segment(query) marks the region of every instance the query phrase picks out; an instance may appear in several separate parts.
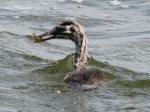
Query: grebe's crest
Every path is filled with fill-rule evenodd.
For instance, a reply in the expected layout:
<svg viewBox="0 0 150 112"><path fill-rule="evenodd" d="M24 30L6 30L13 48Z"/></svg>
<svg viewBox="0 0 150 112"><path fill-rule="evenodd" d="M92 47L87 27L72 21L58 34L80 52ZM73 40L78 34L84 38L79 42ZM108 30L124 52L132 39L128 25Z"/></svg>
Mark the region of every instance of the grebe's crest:
<svg viewBox="0 0 150 112"><path fill-rule="evenodd" d="M76 41L74 40L75 38L74 37L79 35L83 37L83 35L85 35L84 29L80 23L75 20L69 19L62 22L62 23L58 25L54 28L51 30L51 35L53 35L58 36L58 39L60 35L61 36L65 38L67 38L67 36L69 40L70 39ZM70 37L68 37L69 35Z"/></svg>

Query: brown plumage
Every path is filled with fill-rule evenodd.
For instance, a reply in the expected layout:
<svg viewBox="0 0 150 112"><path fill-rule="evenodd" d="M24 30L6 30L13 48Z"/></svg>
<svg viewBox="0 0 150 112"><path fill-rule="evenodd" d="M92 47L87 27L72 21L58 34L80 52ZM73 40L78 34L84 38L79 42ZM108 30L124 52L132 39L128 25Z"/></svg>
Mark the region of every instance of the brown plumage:
<svg viewBox="0 0 150 112"><path fill-rule="evenodd" d="M52 39L67 39L71 40L75 43L76 47L75 57L73 61L73 64L75 68L75 71L67 75L69 77L65 77L65 81L70 84L76 83L77 84L82 86L83 85L89 85L92 87L90 88L95 88L99 86L105 79L105 72L102 71L98 69L92 68L94 69L86 69L86 64L88 60L89 57L87 48L88 44L88 41L87 36L82 25L76 21L74 20L66 20L57 26L52 29L52 30L41 35L36 36L35 40L37 40L37 42L40 42Z"/></svg>
<svg viewBox="0 0 150 112"><path fill-rule="evenodd" d="M105 82L105 76L106 72L95 68L90 68L92 69L83 69L79 71L75 71L69 74L68 75L65 80L67 84L68 83L75 86L77 85L82 87L78 88L79 89L85 89L83 90L87 89L91 89L96 88L100 85L103 84L104 80Z"/></svg>

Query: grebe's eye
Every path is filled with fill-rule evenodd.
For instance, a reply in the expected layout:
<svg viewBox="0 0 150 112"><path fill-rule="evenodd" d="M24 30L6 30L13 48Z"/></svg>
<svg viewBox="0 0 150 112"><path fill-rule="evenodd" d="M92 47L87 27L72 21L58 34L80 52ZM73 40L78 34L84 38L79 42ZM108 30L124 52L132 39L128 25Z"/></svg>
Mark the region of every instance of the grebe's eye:
<svg viewBox="0 0 150 112"><path fill-rule="evenodd" d="M63 26L56 26L56 31L60 31L58 32L62 31L60 32L66 31L66 28Z"/></svg>
<svg viewBox="0 0 150 112"><path fill-rule="evenodd" d="M59 29L60 29L60 26L57 26L54 28Z"/></svg>
<svg viewBox="0 0 150 112"><path fill-rule="evenodd" d="M73 27L71 28L70 29L71 32L75 32L75 30Z"/></svg>

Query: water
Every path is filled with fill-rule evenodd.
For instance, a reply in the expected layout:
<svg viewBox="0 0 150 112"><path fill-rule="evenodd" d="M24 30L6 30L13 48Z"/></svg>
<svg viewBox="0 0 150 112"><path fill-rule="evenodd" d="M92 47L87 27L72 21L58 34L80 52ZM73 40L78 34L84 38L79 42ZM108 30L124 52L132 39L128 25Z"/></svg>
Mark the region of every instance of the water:
<svg viewBox="0 0 150 112"><path fill-rule="evenodd" d="M150 25L149 27L150 17L149 9L150 4L150 0L120 0L120 4L111 4L111 0L93 0L95 1L87 0L25 0L0 0L0 112L150 112L150 95L149 97L150 90L150 45ZM102 62L107 62L111 65L102 68L114 74L115 78L110 80L102 85L101 87L96 90L90 91L79 91L75 92L69 89L62 79L69 66L68 63L71 63L70 58L63 60L64 65L62 64L50 67L51 63L59 59L62 59L66 56L74 52L74 46L72 42L64 40L54 40L38 44L33 43L28 36L34 32L40 34L49 30L65 18L75 18L85 26L89 41L89 53L96 59ZM100 66L96 61L95 65ZM60 94L56 91L61 91L61 94Z"/></svg>

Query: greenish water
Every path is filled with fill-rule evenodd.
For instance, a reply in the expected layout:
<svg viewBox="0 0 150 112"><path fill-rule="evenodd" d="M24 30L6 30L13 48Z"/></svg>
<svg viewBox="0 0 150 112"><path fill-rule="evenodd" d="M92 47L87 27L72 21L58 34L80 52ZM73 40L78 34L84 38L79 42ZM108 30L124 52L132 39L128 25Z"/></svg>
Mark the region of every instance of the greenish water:
<svg viewBox="0 0 150 112"><path fill-rule="evenodd" d="M87 68L96 68L102 70L106 72L107 81L97 89L90 91L75 91L68 86L69 85L64 82L64 78L67 73L74 71L72 64L73 54L68 55L62 59L56 61L42 58L38 56L29 54L21 52L22 44L26 45L27 44L30 49L30 45L36 49L43 49L49 47L48 43L33 44L31 40L28 36L24 36L16 35L5 32L1 33L1 40L3 47L1 45L1 60L0 91L0 107L2 111L18 112L19 111L24 112L33 111L40 112L44 110L44 112L54 111L59 112L80 112L103 111L124 111L122 112L140 110L142 107L145 110L149 110L149 95L150 91L149 87L150 81L148 73L142 73L109 64L108 62L102 62L92 58L88 61ZM15 52L10 51L9 49L15 48L15 44L12 45L13 42L17 43L21 47ZM11 41L10 48L4 46L8 39ZM51 45L55 50L55 46Z"/></svg>
<svg viewBox="0 0 150 112"><path fill-rule="evenodd" d="M149 87L149 79L137 80L129 80L136 75L146 75L142 73L137 73L134 71L119 67L111 65L110 64L98 61L93 58L92 58L88 60L87 68L96 68L100 70L103 70L107 72L106 77L110 82L114 80L115 80L115 84L116 84L123 87L132 88L144 88ZM50 75L51 73L51 77L47 80L54 80L59 82L63 82L64 80L65 75L70 72L73 72L75 70L72 63L74 54L72 54L67 56L63 59L61 59L57 61L52 63L51 65L35 71L33 72L37 73ZM37 59L41 60L42 59L32 56L28 56L28 59L37 60ZM63 86L64 85L60 86L63 87Z"/></svg>
<svg viewBox="0 0 150 112"><path fill-rule="evenodd" d="M51 64L50 66L44 67L35 71L33 71L32 75L34 78L33 80L35 81L35 77L37 77L38 83L41 82L39 85L38 84L32 85L37 86L37 85L42 88L42 91L47 91L51 93L55 93L57 91L62 91L61 95L65 95L72 94L70 95L82 95L87 98L86 100L92 96L93 97L103 99L107 98L106 102L111 99L115 102L114 97L118 99L115 100L119 100L118 98L121 98L124 103L125 100L125 102L130 99L131 100L130 104L128 101L127 105L128 104L132 106L123 107L125 108L120 110L129 111L136 110L135 103L134 105L134 100L139 97L144 97L148 96L150 91L149 88L149 79L142 79L132 80L136 78L133 77L137 77L141 75L146 76L147 74L142 73L138 73L134 71L115 66L95 60L94 58L91 58L88 63L87 67L92 68L94 67L107 72L106 76L108 80L100 87L96 90L89 91L85 92L80 91L76 92L69 88L69 86L64 82L64 78L66 74L66 73L70 72L74 70L72 64L73 54L67 56L63 59L57 61ZM86 109L86 111L90 111L89 105ZM45 84L40 84L45 82L49 82ZM33 58L32 55L31 58ZM82 109L79 110L82 111ZM103 93L98 93L101 92Z"/></svg>

